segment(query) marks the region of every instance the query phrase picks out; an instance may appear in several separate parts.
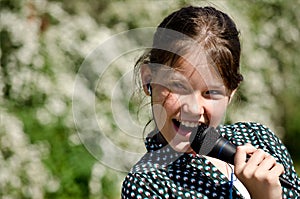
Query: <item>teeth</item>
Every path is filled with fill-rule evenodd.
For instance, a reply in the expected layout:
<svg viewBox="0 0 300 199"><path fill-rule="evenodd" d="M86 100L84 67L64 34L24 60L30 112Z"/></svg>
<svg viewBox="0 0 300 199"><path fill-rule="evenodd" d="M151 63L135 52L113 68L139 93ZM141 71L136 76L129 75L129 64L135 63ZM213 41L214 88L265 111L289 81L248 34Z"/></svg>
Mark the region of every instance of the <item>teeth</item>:
<svg viewBox="0 0 300 199"><path fill-rule="evenodd" d="M196 122L180 121L182 122L179 121L181 124L187 127L197 127L198 125L198 123Z"/></svg>

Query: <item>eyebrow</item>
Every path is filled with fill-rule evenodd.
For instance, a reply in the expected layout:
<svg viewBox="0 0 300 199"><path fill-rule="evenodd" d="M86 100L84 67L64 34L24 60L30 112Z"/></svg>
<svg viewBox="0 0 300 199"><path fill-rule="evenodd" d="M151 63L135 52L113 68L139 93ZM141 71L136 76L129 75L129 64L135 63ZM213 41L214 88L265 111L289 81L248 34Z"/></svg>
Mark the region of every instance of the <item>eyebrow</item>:
<svg viewBox="0 0 300 199"><path fill-rule="evenodd" d="M222 81L222 83L220 82L214 82L210 84L209 87L219 88L224 87L226 87Z"/></svg>
<svg viewBox="0 0 300 199"><path fill-rule="evenodd" d="M171 78L168 80L182 80L186 82L189 82L189 78L194 75L195 72L199 72L196 68L195 66L193 70L190 74L187 74L186 69L185 71L182 67L170 68L172 67L167 67L162 69L164 70L162 71L167 72L169 78ZM202 81L201 83L202 85L208 88L212 88L217 89L225 88L226 91L226 87L221 77L217 79L220 81L213 81L208 85L207 85L204 80L204 85L203 85ZM186 74L187 76L184 75ZM203 79L205 79L204 77Z"/></svg>

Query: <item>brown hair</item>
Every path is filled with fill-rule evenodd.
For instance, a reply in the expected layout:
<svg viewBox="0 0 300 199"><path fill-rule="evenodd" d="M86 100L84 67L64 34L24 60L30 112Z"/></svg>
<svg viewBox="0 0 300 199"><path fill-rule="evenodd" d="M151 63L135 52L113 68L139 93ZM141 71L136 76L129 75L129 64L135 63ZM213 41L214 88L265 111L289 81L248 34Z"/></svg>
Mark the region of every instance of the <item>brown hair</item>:
<svg viewBox="0 0 300 199"><path fill-rule="evenodd" d="M213 62L218 72L221 76L226 87L230 90L236 89L243 78L239 71L240 57L240 48L239 33L234 22L230 18L228 15L212 7L200 7L188 6L174 12L165 18L158 27L153 39L153 44L151 49L142 56L139 59L136 64L136 69L142 64L149 64L151 69L153 70L160 64L170 63L170 67L175 67L171 65L182 55L182 52L187 51L190 45L185 43L188 39L186 38L191 38L199 44L207 55ZM172 34L172 32L182 33L180 34ZM171 32L166 30L172 30Z"/></svg>

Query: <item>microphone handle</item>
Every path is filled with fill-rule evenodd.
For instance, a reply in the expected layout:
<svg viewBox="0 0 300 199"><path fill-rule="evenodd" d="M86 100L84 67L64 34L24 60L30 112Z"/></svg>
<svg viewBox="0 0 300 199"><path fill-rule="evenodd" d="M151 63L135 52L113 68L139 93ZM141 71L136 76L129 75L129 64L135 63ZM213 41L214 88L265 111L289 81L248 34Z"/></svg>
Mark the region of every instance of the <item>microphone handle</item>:
<svg viewBox="0 0 300 199"><path fill-rule="evenodd" d="M224 137L220 136L211 152L210 152L206 155L217 158L233 165L234 165L234 158L236 151L236 146L226 139ZM281 185L287 188L293 189L293 185L289 182L280 176L279 177L279 178ZM248 155L247 154L246 162L249 160L250 156Z"/></svg>

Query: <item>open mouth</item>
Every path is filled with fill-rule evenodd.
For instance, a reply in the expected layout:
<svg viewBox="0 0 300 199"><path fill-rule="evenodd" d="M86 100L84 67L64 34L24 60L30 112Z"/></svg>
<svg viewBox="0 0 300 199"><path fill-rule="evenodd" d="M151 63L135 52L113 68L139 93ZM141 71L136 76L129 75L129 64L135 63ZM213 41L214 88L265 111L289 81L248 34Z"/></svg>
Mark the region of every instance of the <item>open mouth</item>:
<svg viewBox="0 0 300 199"><path fill-rule="evenodd" d="M197 131L197 129L199 125L199 123L197 122L180 121L179 121L175 119L172 119L172 121L175 127L175 130L181 135L185 136L190 133L194 131Z"/></svg>

